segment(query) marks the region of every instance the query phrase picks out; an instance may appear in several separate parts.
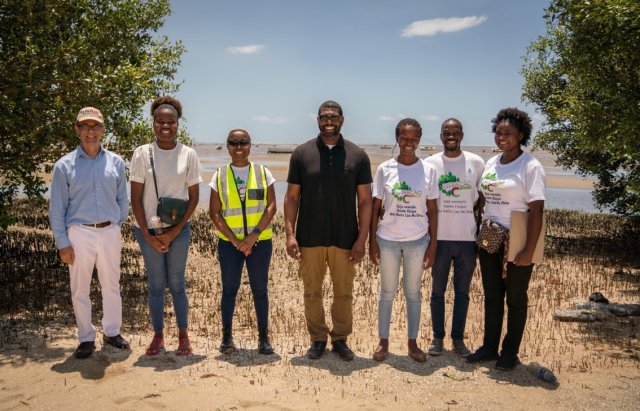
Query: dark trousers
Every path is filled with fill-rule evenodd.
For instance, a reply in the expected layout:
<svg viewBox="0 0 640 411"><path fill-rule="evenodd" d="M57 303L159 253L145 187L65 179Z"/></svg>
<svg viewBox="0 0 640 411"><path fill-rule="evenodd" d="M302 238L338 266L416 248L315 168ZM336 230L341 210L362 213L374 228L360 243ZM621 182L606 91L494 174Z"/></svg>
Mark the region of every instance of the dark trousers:
<svg viewBox="0 0 640 411"><path fill-rule="evenodd" d="M445 295L452 263L454 268L453 278L454 294L454 300L451 330L451 337L455 340L463 339L469 303L469 291L473 273L476 265L477 246L475 241L446 241L438 240L435 262L432 268L432 289L430 306L432 319L434 338L445 338Z"/></svg>
<svg viewBox="0 0 640 411"><path fill-rule="evenodd" d="M221 311L223 328L231 328L237 293L240 286L243 268L246 263L250 286L253 296L257 319L258 329L265 329L268 324L268 312L269 308L268 291L268 280L269 268L272 252L272 240L260 240L253 249L250 255L246 257L232 245L230 241L218 240L218 256L221 268L222 286Z"/></svg>
<svg viewBox="0 0 640 411"><path fill-rule="evenodd" d="M498 351L503 321L505 295L508 309L507 316L507 331L503 341L501 354L510 356L518 354L526 322L528 300L527 291L533 268L533 264L528 266L516 266L512 263L508 263L507 270L507 276L504 280L501 275L503 256L503 249L496 253L490 254L480 248L479 257L483 285L485 309L484 314L484 334L483 345L487 350Z"/></svg>

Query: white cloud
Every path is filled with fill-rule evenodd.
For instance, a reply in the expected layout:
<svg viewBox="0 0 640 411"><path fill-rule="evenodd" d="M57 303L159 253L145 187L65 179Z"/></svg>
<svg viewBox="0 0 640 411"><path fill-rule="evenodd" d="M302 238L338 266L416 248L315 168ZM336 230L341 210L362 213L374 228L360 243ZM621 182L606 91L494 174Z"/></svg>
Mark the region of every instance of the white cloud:
<svg viewBox="0 0 640 411"><path fill-rule="evenodd" d="M428 115L421 115L420 118L421 120L432 121L439 121L440 119L440 117L436 115L430 114L426 114Z"/></svg>
<svg viewBox="0 0 640 411"><path fill-rule="evenodd" d="M486 21L487 17L484 15L480 16L473 16L458 18L459 17L447 18L439 18L417 21L413 22L403 29L402 33L402 37L427 36L432 36L440 33L461 31L478 25Z"/></svg>
<svg viewBox="0 0 640 411"><path fill-rule="evenodd" d="M281 117L271 117L264 115L259 115L261 116L256 116L252 117L252 120L260 122L268 123L273 124L284 124L289 122L290 120L289 118Z"/></svg>
<svg viewBox="0 0 640 411"><path fill-rule="evenodd" d="M404 118L407 118L407 116L403 114L397 114L395 115L384 115L380 116L380 120L385 121L389 121L400 120Z"/></svg>
<svg viewBox="0 0 640 411"><path fill-rule="evenodd" d="M251 45L231 47L227 47L227 51L232 54L236 54L247 55L260 53L265 47L266 46L259 44L255 44L257 45Z"/></svg>

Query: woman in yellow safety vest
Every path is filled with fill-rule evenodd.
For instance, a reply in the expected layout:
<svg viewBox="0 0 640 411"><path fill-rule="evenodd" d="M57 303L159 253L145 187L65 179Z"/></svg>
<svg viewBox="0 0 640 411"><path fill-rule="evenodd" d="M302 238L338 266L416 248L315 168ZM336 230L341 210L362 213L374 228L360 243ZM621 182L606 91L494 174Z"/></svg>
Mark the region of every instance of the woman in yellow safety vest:
<svg viewBox="0 0 640 411"><path fill-rule="evenodd" d="M268 280L269 268L272 252L272 235L271 222L276 212L276 203L274 185L275 179L266 167L249 161L251 142L250 134L244 129L234 129L229 132L227 139L227 147L232 162L225 167L218 168L212 177L209 215L216 228L218 239L218 256L221 268L222 286L221 310L223 335L220 349L221 353L230 354L236 352L232 336L232 319L235 307L236 296L241 282L242 271L245 263L254 300L259 334L258 352L266 355L274 353L268 337Z"/></svg>

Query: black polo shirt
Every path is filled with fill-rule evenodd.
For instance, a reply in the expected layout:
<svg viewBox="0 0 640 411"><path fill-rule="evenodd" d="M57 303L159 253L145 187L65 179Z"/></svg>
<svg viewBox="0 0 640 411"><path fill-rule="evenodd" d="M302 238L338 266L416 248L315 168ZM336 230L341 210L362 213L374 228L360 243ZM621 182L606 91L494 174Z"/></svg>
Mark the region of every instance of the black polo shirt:
<svg viewBox="0 0 640 411"><path fill-rule="evenodd" d="M333 246L350 250L358 237L357 204L356 185L372 184L372 178L369 158L361 148L340 136L336 145L330 150L319 137L311 140L297 147L291 155L287 183L301 185L301 190L296 229L296 238L300 247Z"/></svg>

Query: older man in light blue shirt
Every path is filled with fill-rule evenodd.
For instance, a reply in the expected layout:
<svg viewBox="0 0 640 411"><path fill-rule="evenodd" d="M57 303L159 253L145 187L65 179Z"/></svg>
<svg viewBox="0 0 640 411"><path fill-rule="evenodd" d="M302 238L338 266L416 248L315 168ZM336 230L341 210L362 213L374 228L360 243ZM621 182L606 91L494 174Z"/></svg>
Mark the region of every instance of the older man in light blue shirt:
<svg viewBox="0 0 640 411"><path fill-rule="evenodd" d="M50 193L49 219L61 260L69 265L72 299L78 330L79 345L75 352L77 358L89 358L95 349L96 330L91 321L90 286L94 265L97 269L103 298L103 313L102 324L105 343L121 349L129 349L129 344L120 334L122 319L122 304L119 286L121 241L120 227L128 217L128 200L126 186L125 163L121 157L103 148L100 143L105 131L103 117L99 110L92 107L85 107L78 113L75 128L80 140L80 147L57 161L54 167Z"/></svg>

